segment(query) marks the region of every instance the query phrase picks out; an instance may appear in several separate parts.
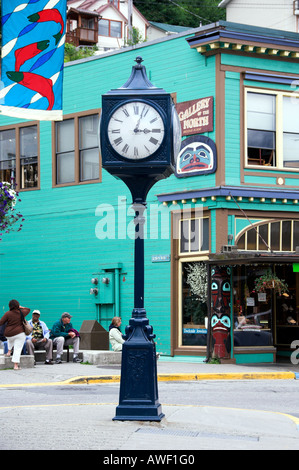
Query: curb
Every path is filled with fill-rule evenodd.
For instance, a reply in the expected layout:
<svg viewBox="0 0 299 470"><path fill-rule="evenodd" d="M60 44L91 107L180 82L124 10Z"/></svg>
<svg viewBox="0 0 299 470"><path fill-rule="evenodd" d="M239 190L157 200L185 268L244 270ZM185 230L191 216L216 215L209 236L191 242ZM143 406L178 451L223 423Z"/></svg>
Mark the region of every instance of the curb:
<svg viewBox="0 0 299 470"><path fill-rule="evenodd" d="M212 380L273 380L290 380L299 379L299 374L291 372L258 372L254 373L208 373L194 374L190 373L164 374L158 374L158 382L173 381L189 381ZM120 375L102 375L100 376L78 376L58 382L36 383L26 383L4 384L0 384L0 388L15 387L52 386L101 383L120 383Z"/></svg>
<svg viewBox="0 0 299 470"><path fill-rule="evenodd" d="M189 381L212 380L259 380L264 379L269 380L273 379L280 380L293 380L297 378L295 373L291 372L280 372L276 373L268 372L254 373L215 373L190 374L186 373L168 374L158 374L158 381ZM64 384L73 384L104 383L115 383L120 382L120 375L112 375L108 376L82 376L76 377L63 381Z"/></svg>

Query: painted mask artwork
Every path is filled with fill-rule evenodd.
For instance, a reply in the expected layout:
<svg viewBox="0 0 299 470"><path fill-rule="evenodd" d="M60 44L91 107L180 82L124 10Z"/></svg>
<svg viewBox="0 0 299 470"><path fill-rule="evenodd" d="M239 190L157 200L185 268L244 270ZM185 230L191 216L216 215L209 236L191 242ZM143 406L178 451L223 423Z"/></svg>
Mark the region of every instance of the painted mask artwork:
<svg viewBox="0 0 299 470"><path fill-rule="evenodd" d="M216 168L216 147L214 142L206 136L197 135L188 138L183 141L181 145L181 150L177 158L176 171L176 177L182 177L193 176L215 172Z"/></svg>
<svg viewBox="0 0 299 470"><path fill-rule="evenodd" d="M228 267L217 267L212 269L211 284L212 315L211 320L212 334L214 345L213 356L221 358L230 358L230 330L231 326L230 313L231 289L231 282L230 277L231 269Z"/></svg>
<svg viewBox="0 0 299 470"><path fill-rule="evenodd" d="M179 159L179 169L182 173L194 171L202 169L208 169L210 165L211 159L211 151L207 147L202 144L199 145L195 143L184 148L184 152L180 154Z"/></svg>

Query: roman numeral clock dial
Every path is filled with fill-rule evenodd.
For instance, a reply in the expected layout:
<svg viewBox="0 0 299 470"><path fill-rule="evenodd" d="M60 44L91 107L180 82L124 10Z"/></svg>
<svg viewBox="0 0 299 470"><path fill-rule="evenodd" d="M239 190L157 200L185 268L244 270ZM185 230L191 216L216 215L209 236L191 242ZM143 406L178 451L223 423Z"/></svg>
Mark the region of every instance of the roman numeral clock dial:
<svg viewBox="0 0 299 470"><path fill-rule="evenodd" d="M107 128L109 141L114 150L120 155L128 159L135 160L143 159L148 157L155 153L160 147L164 138L165 130L163 118L157 109L147 103L140 101L132 101L124 104L116 109L110 117Z"/></svg>

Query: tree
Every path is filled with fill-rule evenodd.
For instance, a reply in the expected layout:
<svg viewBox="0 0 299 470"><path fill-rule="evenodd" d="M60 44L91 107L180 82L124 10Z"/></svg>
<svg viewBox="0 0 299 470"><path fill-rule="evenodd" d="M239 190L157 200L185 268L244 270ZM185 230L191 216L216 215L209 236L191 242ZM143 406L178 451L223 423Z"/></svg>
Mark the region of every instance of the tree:
<svg viewBox="0 0 299 470"><path fill-rule="evenodd" d="M170 24L190 27L191 28L200 26L200 24L208 24L225 18L225 9L218 8L219 0L134 0L134 4L147 19L147 20L152 21Z"/></svg>
<svg viewBox="0 0 299 470"><path fill-rule="evenodd" d="M142 34L139 29L133 26L132 29L132 38L125 41L125 44L129 46L132 46L146 41L145 39L144 41Z"/></svg>

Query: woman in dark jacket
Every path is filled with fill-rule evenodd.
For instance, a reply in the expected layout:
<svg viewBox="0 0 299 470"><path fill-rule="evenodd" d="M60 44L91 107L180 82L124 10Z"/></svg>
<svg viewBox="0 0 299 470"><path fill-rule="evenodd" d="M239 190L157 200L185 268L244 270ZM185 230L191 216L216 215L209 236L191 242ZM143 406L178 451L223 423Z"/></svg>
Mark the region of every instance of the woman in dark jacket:
<svg viewBox="0 0 299 470"><path fill-rule="evenodd" d="M10 350L14 348L13 356L12 357L12 361L14 364L14 370L19 370L20 357L21 353L26 337L23 324L21 313L22 311L23 317L29 314L30 310L31 309L27 308L21 307L17 300L11 300L9 303L9 311L6 312L0 320L0 326L6 323L5 331L5 335L8 341L8 349Z"/></svg>

